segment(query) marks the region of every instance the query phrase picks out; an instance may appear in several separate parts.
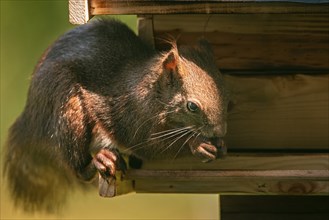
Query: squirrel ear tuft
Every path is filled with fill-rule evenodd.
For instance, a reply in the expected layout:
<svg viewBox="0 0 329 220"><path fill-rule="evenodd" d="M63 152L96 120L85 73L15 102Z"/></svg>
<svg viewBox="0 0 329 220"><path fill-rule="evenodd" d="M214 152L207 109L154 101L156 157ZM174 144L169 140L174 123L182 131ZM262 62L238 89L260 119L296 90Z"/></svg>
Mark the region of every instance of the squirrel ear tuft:
<svg viewBox="0 0 329 220"><path fill-rule="evenodd" d="M203 38L199 40L198 43L200 48L204 51L212 55L213 55L213 50L212 46L209 42L209 41Z"/></svg>
<svg viewBox="0 0 329 220"><path fill-rule="evenodd" d="M177 62L178 62L177 58L174 53L175 52L170 52L167 56L163 63L163 66L165 70L170 71L175 71L177 67Z"/></svg>

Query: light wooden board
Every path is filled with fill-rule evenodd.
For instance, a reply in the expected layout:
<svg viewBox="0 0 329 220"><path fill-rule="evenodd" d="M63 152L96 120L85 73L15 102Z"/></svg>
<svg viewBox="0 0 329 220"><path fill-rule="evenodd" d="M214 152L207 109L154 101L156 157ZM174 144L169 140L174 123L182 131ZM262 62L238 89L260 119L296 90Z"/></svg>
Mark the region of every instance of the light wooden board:
<svg viewBox="0 0 329 220"><path fill-rule="evenodd" d="M92 16L89 12L89 7L90 1L88 0L68 0L69 4L69 20L71 24L82 24L87 23L87 22Z"/></svg>

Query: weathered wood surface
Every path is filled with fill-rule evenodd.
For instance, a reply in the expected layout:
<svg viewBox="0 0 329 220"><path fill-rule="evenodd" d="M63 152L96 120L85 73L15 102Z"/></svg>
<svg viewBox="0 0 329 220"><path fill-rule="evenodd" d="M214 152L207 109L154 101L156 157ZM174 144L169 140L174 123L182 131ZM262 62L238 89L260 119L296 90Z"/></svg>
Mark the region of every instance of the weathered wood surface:
<svg viewBox="0 0 329 220"><path fill-rule="evenodd" d="M225 1L221 0L215 1L185 1L187 0L179 1L153 1L149 0L139 1L137 0L127 1L95 0L90 0L90 11L92 15L113 14L164 14L201 13L206 14L227 13L231 14L232 13L328 13L328 1L270 1Z"/></svg>
<svg viewBox="0 0 329 220"><path fill-rule="evenodd" d="M234 194L299 195L327 195L329 192L329 154L230 154L227 158L209 163L202 163L196 158L192 157L178 158L174 160L167 160L163 161L157 160L144 162L142 169L138 170L128 170L123 177L118 177L117 194L124 194L132 191L146 193L209 193ZM135 187L126 187L132 185Z"/></svg>
<svg viewBox="0 0 329 220"><path fill-rule="evenodd" d="M248 194L252 195L256 194L291 195L327 195L329 192L329 153L297 154L261 153L253 154L249 153L239 154L230 152L226 158L216 160L210 163L203 163L198 159L191 155L174 159L144 161L142 168L138 170L131 169L127 171L125 175L119 172L117 175L116 190L116 195L126 194L131 192L152 193L209 193L234 194Z"/></svg>
<svg viewBox="0 0 329 220"><path fill-rule="evenodd" d="M311 195L318 194L327 195L329 192L329 170L306 170L302 171L294 170L284 171L280 170L268 171L200 171L197 170L185 171L174 170L176 171L142 170L129 170L127 176L135 180L134 184L136 192L160 193L209 193L232 194L282 194L293 195L297 194L304 195Z"/></svg>
<svg viewBox="0 0 329 220"><path fill-rule="evenodd" d="M235 105L229 115L228 124L228 132L226 137L226 141L229 149L283 149L316 150L318 149L329 150L328 136L329 132L329 74L322 75L295 75L263 76L226 76L226 81L231 93L231 99Z"/></svg>
<svg viewBox="0 0 329 220"><path fill-rule="evenodd" d="M232 153L229 151L227 156L223 159L218 159L210 163L201 163L199 159L192 156L192 155L171 160L157 160L147 161L143 163L142 170L207 170L211 171L232 170L263 170L261 171L271 170L329 170L329 153L323 153L295 154L279 153Z"/></svg>
<svg viewBox="0 0 329 220"><path fill-rule="evenodd" d="M178 39L178 43L191 45L196 44L199 39L205 38L212 44L217 63L220 69L232 72L245 73L255 73L268 71L270 73L277 73L283 70L295 72L298 71L318 73L328 73L329 67L329 30L328 13L326 14L230 14L204 15L153 15L153 29L156 48L165 49L168 45L162 40L171 36Z"/></svg>
<svg viewBox="0 0 329 220"><path fill-rule="evenodd" d="M83 24L85 23L91 18L89 12L89 5L90 1L88 0L69 0L69 20L71 24Z"/></svg>

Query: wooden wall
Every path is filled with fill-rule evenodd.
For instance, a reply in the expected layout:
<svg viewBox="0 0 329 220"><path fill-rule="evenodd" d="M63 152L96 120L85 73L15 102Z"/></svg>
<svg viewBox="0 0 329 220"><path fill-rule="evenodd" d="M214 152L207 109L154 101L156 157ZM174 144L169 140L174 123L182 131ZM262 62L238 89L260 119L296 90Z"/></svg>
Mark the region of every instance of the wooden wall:
<svg viewBox="0 0 329 220"><path fill-rule="evenodd" d="M308 71L315 70L315 72L328 70L328 56L329 44L327 43L328 37L328 14L213 14L209 15L153 15L154 38L157 47L161 47L161 39L169 35L178 36L178 43L192 44L202 37L205 38L212 43L218 65L220 69L238 72L241 71L263 71L277 74L277 70L288 71L295 70Z"/></svg>
<svg viewBox="0 0 329 220"><path fill-rule="evenodd" d="M328 109L329 97L328 91L329 79L329 31L329 26L327 14L222 14L200 15L156 15L140 18L140 34L159 49L168 49L164 39L173 38L177 39L178 44L196 44L199 39L205 38L212 44L218 66L221 72L225 74L234 107L229 116L227 142L230 150L278 150L327 150L329 128Z"/></svg>

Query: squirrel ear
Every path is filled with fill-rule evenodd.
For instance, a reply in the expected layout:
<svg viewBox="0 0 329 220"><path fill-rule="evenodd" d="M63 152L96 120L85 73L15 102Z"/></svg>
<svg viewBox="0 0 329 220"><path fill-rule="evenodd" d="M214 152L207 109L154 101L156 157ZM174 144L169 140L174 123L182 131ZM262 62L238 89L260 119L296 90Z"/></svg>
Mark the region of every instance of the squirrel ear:
<svg viewBox="0 0 329 220"><path fill-rule="evenodd" d="M162 64L163 67L161 76L159 78L158 83L159 87L157 87L161 90L167 91L169 85L170 86L176 86L180 81L181 76L178 73L178 54L176 53L177 52L173 50L166 54Z"/></svg>
<svg viewBox="0 0 329 220"><path fill-rule="evenodd" d="M163 64L164 69L168 71L175 71L177 66L177 62L178 62L176 57L174 53L175 52L170 52L169 54L164 61Z"/></svg>

